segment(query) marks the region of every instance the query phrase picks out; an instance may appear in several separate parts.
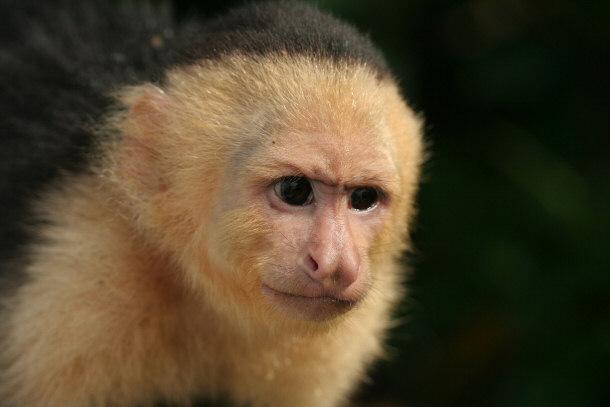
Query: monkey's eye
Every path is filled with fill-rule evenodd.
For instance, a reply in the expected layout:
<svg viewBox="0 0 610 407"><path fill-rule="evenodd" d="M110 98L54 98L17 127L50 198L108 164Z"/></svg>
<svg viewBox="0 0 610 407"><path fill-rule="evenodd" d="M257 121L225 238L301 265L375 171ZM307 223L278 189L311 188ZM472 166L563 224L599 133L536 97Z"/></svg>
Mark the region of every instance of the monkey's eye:
<svg viewBox="0 0 610 407"><path fill-rule="evenodd" d="M295 176L291 176L289 177L284 177L277 182L274 187L275 192L279 198L290 205L297 206L302 206L310 203L313 197L313 194L311 186L307 178Z"/></svg>
<svg viewBox="0 0 610 407"><path fill-rule="evenodd" d="M350 201L351 207L357 210L363 211L371 208L375 206L379 199L379 194L376 188L370 187L358 187L352 191L350 197Z"/></svg>

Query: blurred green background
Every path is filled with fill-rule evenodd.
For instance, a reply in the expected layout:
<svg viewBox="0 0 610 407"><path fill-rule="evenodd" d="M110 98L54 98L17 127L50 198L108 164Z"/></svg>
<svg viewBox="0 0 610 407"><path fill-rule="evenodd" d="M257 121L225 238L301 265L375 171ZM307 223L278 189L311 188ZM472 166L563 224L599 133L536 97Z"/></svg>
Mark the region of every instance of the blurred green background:
<svg viewBox="0 0 610 407"><path fill-rule="evenodd" d="M610 1L585 1L468 0L458 1L323 0L316 3L367 32L385 53L412 107L425 114L431 154L419 198L419 213L414 236L416 251L409 260L414 270L410 283L410 295L400 310L402 324L392 332L392 360L379 363L373 371L371 384L362 391L359 405L424 407L467 406L569 407L610 406L610 72ZM240 1L175 1L180 16L195 13L210 16Z"/></svg>

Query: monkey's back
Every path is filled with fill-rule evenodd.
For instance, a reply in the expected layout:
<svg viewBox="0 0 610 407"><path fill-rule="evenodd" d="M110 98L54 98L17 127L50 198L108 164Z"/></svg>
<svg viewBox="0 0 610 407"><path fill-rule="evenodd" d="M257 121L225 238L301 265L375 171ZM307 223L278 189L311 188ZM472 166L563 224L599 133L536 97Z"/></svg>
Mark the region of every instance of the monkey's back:
<svg viewBox="0 0 610 407"><path fill-rule="evenodd" d="M84 171L93 145L91 128L112 104L112 92L118 87L147 80L155 80L164 65L192 25L187 25L180 29L175 25L169 8L130 4L116 5L100 1L68 2L55 2L5 1L0 4L0 209L2 216L0 223L0 260L13 257L17 247L27 239L23 224L32 221L27 215L28 202L42 189L64 171Z"/></svg>

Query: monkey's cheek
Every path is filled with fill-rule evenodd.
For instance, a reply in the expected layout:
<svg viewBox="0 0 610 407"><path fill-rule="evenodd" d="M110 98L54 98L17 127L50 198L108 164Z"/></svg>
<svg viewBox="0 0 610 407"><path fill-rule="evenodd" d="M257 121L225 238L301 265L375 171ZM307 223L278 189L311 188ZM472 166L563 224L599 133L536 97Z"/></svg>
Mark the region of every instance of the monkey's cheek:
<svg viewBox="0 0 610 407"><path fill-rule="evenodd" d="M356 306L360 300L344 300L329 296L310 297L290 294L278 291L264 284L260 287L263 295L274 307L278 311L297 319L315 322L323 322L337 317L347 312Z"/></svg>

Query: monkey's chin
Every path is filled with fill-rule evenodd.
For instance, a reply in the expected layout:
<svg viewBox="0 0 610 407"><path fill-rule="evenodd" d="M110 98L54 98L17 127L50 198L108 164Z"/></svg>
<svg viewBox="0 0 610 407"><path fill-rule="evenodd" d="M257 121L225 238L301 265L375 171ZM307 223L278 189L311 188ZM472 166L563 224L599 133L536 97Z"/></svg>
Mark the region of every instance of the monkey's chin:
<svg viewBox="0 0 610 407"><path fill-rule="evenodd" d="M353 300L342 299L331 296L314 296L312 297L282 292L263 284L261 290L264 296L279 310L297 319L318 322L326 321L334 318L352 309L359 302L360 298Z"/></svg>

